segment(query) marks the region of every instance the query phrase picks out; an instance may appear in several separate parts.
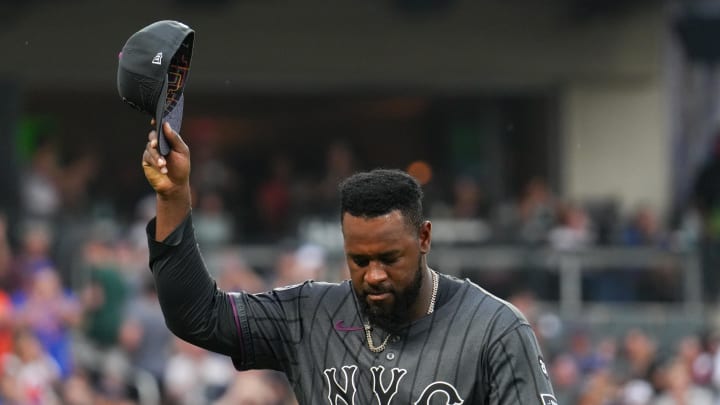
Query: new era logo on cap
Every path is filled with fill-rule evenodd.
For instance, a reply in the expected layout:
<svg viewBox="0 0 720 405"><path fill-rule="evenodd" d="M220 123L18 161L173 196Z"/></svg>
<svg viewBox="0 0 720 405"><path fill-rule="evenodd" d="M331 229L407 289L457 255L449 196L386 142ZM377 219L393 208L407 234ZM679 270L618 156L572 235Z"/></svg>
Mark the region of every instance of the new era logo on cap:
<svg viewBox="0 0 720 405"><path fill-rule="evenodd" d="M183 110L184 90L189 70L195 32L185 24L170 20L162 20L149 25L134 33L127 41L119 55L117 78L118 91L121 98L133 107L149 114L155 119L160 154L166 155L171 151L161 129L164 122L169 122L174 131L180 131Z"/></svg>

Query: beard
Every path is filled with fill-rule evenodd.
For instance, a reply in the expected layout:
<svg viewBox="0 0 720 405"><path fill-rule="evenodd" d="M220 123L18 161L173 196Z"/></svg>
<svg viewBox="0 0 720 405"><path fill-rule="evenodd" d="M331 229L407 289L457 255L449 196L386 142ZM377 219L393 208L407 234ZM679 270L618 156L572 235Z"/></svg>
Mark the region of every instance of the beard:
<svg viewBox="0 0 720 405"><path fill-rule="evenodd" d="M416 302L419 296L424 276L422 269L422 260L420 257L418 264L412 283L404 289L399 291L391 287L385 288L380 288L366 287L360 291L355 290L363 317L369 320L370 323L377 326L390 333L397 333L411 321L410 316L412 307ZM374 293L390 293L394 298L391 304L375 303L370 303L367 298L368 295Z"/></svg>

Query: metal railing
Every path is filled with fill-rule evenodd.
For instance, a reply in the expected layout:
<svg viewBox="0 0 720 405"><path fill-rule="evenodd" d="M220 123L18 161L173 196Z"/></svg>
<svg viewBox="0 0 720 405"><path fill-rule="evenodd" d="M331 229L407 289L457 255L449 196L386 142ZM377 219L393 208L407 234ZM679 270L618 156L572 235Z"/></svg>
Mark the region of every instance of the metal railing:
<svg viewBox="0 0 720 405"><path fill-rule="evenodd" d="M650 271L658 266L670 266L677 271L681 281L682 297L680 302L665 304L694 317L702 316L703 310L701 265L699 255L694 252L673 252L656 248L638 247L597 247L580 251L560 251L548 248L530 248L518 246L468 246L434 245L428 257L429 264L440 271L453 275L479 275L486 271L511 271L524 268L530 268L557 273L559 282L559 297L557 306L561 316L568 319L576 318L582 313L587 303L583 296L582 275L598 271L610 271L631 268ZM271 268L278 256L279 249L271 245L238 246L239 251L249 264L256 267ZM328 251L328 259L331 267L342 267L344 259L341 251L335 249Z"/></svg>
<svg viewBox="0 0 720 405"><path fill-rule="evenodd" d="M559 251L548 248L531 249L513 246L453 247L434 247L428 260L450 274L457 274L462 268L464 273L503 269L509 270L527 267L553 272L557 272L559 281L559 299L558 306L562 316L568 318L575 318L581 313L585 304L582 294L582 274L600 270L609 271L631 268L650 271L660 266L671 266L678 271L682 282L682 306L685 312L696 316L703 311L701 264L697 254L690 252L671 252L654 248L634 247L599 247L577 251Z"/></svg>

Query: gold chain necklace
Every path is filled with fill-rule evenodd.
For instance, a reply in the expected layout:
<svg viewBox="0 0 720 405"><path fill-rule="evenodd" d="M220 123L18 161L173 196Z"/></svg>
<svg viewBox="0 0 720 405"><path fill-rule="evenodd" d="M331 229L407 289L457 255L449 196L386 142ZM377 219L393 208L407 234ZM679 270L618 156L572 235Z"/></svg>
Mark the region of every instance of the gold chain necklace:
<svg viewBox="0 0 720 405"><path fill-rule="evenodd" d="M439 284L439 277L437 273L433 270L431 270L431 272L433 280L433 286L430 303L427 312L428 315L433 313L434 311Z"/></svg>
<svg viewBox="0 0 720 405"><path fill-rule="evenodd" d="M364 328L367 340L368 346L371 352L378 353L384 351L390 338L393 334L388 334L385 338L383 342L379 346L375 346L373 340L371 330L372 332L372 328L369 323L365 323ZM431 274L433 281L433 286L432 291L431 298L428 309L426 313L429 314L433 314L438 290L439 282L439 278L437 274L434 270L431 270Z"/></svg>

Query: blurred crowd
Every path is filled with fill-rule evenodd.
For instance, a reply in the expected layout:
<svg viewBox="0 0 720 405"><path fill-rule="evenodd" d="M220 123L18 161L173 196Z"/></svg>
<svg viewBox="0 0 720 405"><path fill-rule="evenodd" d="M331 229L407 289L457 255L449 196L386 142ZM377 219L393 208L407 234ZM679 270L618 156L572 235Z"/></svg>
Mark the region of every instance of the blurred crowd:
<svg viewBox="0 0 720 405"><path fill-rule="evenodd" d="M149 271L145 226L155 213L154 195L139 197L132 216L117 216L93 199L91 191L98 162L89 154L61 164L53 143L39 145L22 174L22 218L0 217L0 404L293 404L293 396L283 375L268 371L236 373L230 360L177 340L166 329ZM322 174L313 178L294 176L293 162L286 154L274 156L240 206L247 212L241 213L231 205L239 201L230 184L238 179L228 164L198 150L193 161L194 225L209 268L222 290L258 292L311 279L335 281L348 277L344 264L330 260L327 247L297 239L297 228L303 218L319 218L337 222L336 182L362 167L348 143L329 144ZM619 335L599 337L581 325L566 325L561 344L542 327L558 315L543 313L536 301L555 294L524 269L501 283L491 277L474 280L518 306L536 327L560 404L609 405L720 404L720 338L709 331L691 331L682 339L667 345L639 327ZM583 203L562 198L540 177L531 178L509 202L490 199L478 178L460 172L444 180L426 179L428 217L449 223L475 223L482 232L470 232L474 244L496 243L574 251L604 245L641 246L672 250L696 249L707 235L703 211L690 206L672 225L651 206L641 206L625 214L613 200ZM588 299L616 301L678 301L678 275L674 268L661 267L649 271L633 268L594 273L586 279ZM248 240L273 241L277 257L264 267L251 264L236 244Z"/></svg>
<svg viewBox="0 0 720 405"><path fill-rule="evenodd" d="M295 403L286 378L279 372L263 371L237 373L229 358L208 352L174 337L165 325L148 265L148 254L145 228L155 211L154 194L139 199L130 221L111 214L93 199L89 188L97 162L91 155L84 155L63 164L55 145L48 143L37 148L22 175L22 218L10 217L0 211L0 404L66 404L70 405L111 404L266 404L278 405ZM309 279L325 279L325 252L313 245L287 245L271 268L261 272L251 267L239 251L230 245L230 222L225 220L221 199L208 195L198 197L196 221L198 237L206 246L205 257L219 287L231 291L259 292Z"/></svg>
<svg viewBox="0 0 720 405"><path fill-rule="evenodd" d="M720 403L720 335L711 328L702 328L696 331L689 330L682 333L678 339L667 340L640 326L630 327L619 333L598 333L581 324L566 324L560 327L554 314L543 312L534 300L534 295L526 290L508 297L528 318L533 325L542 346L548 373L552 380L558 404L565 405L715 405ZM547 339L557 333L557 328L563 329L561 339Z"/></svg>
<svg viewBox="0 0 720 405"><path fill-rule="evenodd" d="M78 256L73 265L73 278L65 283L53 254L54 241L63 237L42 221L28 223L23 229L21 244L17 250L10 249L4 218L0 222L0 380L0 404L205 404L279 404L293 403L284 375L273 372L236 372L229 358L213 354L175 338L166 327L147 265L148 255L143 229L145 221L122 231L122 236L106 229L94 229L77 248ZM229 290L264 291L275 285L274 280L264 279L245 264L237 252L228 250L207 256L216 273L219 287ZM288 252L278 263L278 283L298 282L290 276L317 278L322 270L318 254L309 246Z"/></svg>

